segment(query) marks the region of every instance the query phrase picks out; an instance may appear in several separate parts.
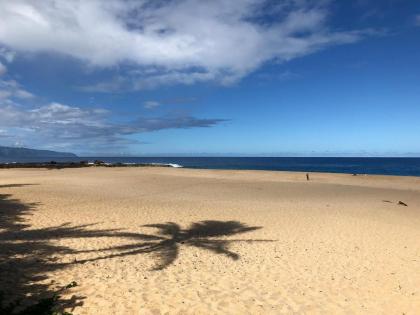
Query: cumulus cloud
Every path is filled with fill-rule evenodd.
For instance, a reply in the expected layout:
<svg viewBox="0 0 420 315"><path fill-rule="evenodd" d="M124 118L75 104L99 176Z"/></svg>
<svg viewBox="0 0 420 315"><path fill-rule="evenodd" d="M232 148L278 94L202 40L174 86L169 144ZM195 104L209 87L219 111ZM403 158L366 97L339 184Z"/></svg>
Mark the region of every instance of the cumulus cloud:
<svg viewBox="0 0 420 315"><path fill-rule="evenodd" d="M93 66L106 67L127 64L138 69L139 73L119 82L103 83L90 87L91 91L107 91L120 88L122 84L129 84L131 89L151 88L164 84L192 84L197 82L212 81L228 84L235 82L268 61L284 62L313 52L331 45L356 42L365 34L360 31L337 31L330 28L327 23L328 9L323 5L315 4L311 1L293 0L276 1L250 0L225 1L177 0L160 1L148 0L88 0L47 0L41 1L17 0L0 2L0 43L19 52L26 53L53 52L70 56L84 61Z"/></svg>
<svg viewBox="0 0 420 315"><path fill-rule="evenodd" d="M166 129L184 129L198 127L211 127L223 121L222 119L201 119L190 116L179 116L173 117L169 116L150 118L139 118L123 123L112 122L110 118L111 113L104 109L85 109L58 103L52 103L32 109L27 109L14 103L4 103L0 102L0 124L3 134L14 134L12 141L20 141L24 140L32 145L47 143L53 148L65 147L69 149L79 148L96 150L107 149L123 148L129 144L136 143L135 139L131 141L127 136Z"/></svg>

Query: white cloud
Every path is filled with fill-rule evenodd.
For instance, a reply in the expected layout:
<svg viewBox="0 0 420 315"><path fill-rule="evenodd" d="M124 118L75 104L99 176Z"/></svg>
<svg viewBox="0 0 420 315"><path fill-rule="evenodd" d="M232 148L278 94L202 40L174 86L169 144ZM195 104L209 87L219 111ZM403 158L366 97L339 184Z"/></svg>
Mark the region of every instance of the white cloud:
<svg viewBox="0 0 420 315"><path fill-rule="evenodd" d="M149 118L138 118L130 121L117 123L112 122L112 117L110 112L104 109L88 109L57 103L52 103L34 108L28 109L7 99L0 100L0 126L2 127L0 135L3 138L8 138L9 143L20 142L34 147L43 146L47 143L50 148L60 148L77 149L97 151L103 149L110 150L120 148L124 148L129 144L138 143L134 140L130 140L127 136L166 129L182 129L200 127L210 127L224 121L220 119L202 119L189 116L168 116Z"/></svg>
<svg viewBox="0 0 420 315"><path fill-rule="evenodd" d="M184 104L194 103L196 100L196 98L190 97L177 97L179 98L163 99L159 101L155 100L149 100L144 102L143 106L147 109L153 109L158 107L162 105L166 105L171 104L171 105Z"/></svg>
<svg viewBox="0 0 420 315"><path fill-rule="evenodd" d="M11 136L9 135L8 135L7 131L2 129L0 129L0 138L8 138Z"/></svg>
<svg viewBox="0 0 420 315"><path fill-rule="evenodd" d="M6 73L7 71L6 65L5 67L0 61L0 76Z"/></svg>
<svg viewBox="0 0 420 315"><path fill-rule="evenodd" d="M31 93L22 88L19 83L14 80L0 80L0 100L9 99L9 98L26 99L30 99L34 97L35 96Z"/></svg>
<svg viewBox="0 0 420 315"><path fill-rule="evenodd" d="M91 85L83 86L79 86L78 89L79 89L86 92L102 92L111 93L119 91L123 89L123 88L127 83L127 79L121 76L117 76L112 79L112 80L105 82L101 82Z"/></svg>
<svg viewBox="0 0 420 315"><path fill-rule="evenodd" d="M14 60L15 54L14 52L10 50L5 48L6 47L0 47L0 57L1 57L6 60L5 61L10 63L11 62Z"/></svg>
<svg viewBox="0 0 420 315"><path fill-rule="evenodd" d="M328 28L327 21L328 9L307 3L311 1L288 0L271 4L263 0L237 0L233 1L217 0L210 1L192 0L153 1L111 0L107 1L95 0L84 1L50 0L38 1L16 0L0 2L0 42L12 49L26 53L55 52L83 60L94 66L106 67L124 64L139 68L143 74L130 78L131 88L139 89L153 87L157 85L179 83L188 84L212 80L227 84L237 81L266 62L274 60L284 62L313 52L330 45L356 42L364 35L360 31L335 31ZM109 90L106 82L95 90ZM111 88L118 88L114 82Z"/></svg>
<svg viewBox="0 0 420 315"><path fill-rule="evenodd" d="M147 101L145 102L144 103L144 107L147 109L152 109L157 107L160 106L160 103L156 101Z"/></svg>
<svg viewBox="0 0 420 315"><path fill-rule="evenodd" d="M0 80L0 136L2 144L12 144L19 143L40 148L78 150L84 152L112 152L112 150L126 149L128 145L142 143L137 140L130 139L130 136L142 133L168 129L181 129L201 127L211 127L225 121L221 119L204 119L186 115L176 116L144 117L135 117L130 120L114 122L112 112L103 108L85 108L53 102L43 105L33 105L41 100L26 90L15 80ZM161 105L156 101L149 101L144 104L150 107Z"/></svg>
<svg viewBox="0 0 420 315"><path fill-rule="evenodd" d="M418 14L415 18L415 24L418 26L420 26L420 14Z"/></svg>

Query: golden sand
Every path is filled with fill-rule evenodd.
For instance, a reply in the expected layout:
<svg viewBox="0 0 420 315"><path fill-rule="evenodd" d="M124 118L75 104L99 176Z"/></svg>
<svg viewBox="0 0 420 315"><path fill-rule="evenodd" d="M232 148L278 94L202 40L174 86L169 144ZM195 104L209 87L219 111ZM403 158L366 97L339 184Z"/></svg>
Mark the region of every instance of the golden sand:
<svg viewBox="0 0 420 315"><path fill-rule="evenodd" d="M30 294L37 298L76 280L77 286L64 293L62 305L74 314L395 314L420 314L420 177L356 176L340 174L310 174L310 181L301 173L250 171L220 171L161 168L85 168L57 170L20 169L0 171L0 288L10 295ZM397 205L401 200L409 206Z"/></svg>

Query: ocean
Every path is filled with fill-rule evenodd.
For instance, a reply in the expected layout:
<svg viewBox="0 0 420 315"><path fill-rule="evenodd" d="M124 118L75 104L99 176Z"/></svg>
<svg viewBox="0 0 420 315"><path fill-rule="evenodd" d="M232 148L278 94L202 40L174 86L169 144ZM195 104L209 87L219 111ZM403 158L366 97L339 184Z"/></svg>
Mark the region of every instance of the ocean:
<svg viewBox="0 0 420 315"><path fill-rule="evenodd" d="M90 161L99 160L110 163L147 163L170 164L175 167L210 169L252 170L315 172L346 173L351 174L375 174L388 175L411 176L420 176L420 158L386 158L332 157L80 157L78 158L54 158L53 160L59 162L68 162L72 161L76 162L85 160ZM12 161L0 158L0 163L11 162L45 162L51 159L20 159Z"/></svg>

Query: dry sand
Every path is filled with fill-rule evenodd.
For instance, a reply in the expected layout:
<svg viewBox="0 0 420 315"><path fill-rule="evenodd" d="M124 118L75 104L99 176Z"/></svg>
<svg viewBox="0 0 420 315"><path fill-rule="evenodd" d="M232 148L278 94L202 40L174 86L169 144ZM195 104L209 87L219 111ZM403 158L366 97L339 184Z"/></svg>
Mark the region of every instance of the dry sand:
<svg viewBox="0 0 420 315"><path fill-rule="evenodd" d="M84 168L57 170L0 170L0 288L10 294L31 294L36 298L74 281L79 284L62 295L69 311L78 314L399 314L420 314L420 178L403 177L312 174L308 183L303 173L248 171L220 171L159 168ZM396 204L400 200L407 203L407 207Z"/></svg>

